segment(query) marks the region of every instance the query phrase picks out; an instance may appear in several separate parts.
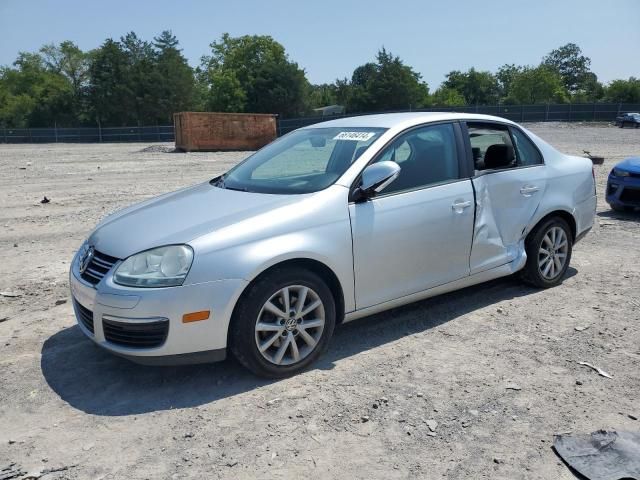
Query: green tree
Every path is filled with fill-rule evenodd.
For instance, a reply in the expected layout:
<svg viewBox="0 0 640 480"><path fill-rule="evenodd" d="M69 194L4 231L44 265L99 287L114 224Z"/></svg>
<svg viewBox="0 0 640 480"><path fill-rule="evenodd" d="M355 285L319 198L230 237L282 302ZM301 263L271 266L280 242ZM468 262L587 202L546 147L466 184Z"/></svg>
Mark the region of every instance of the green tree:
<svg viewBox="0 0 640 480"><path fill-rule="evenodd" d="M572 101L578 103L589 103L599 101L604 97L605 91L604 87L601 82L598 81L597 77L594 73L590 72L586 74L581 86L581 89L572 95Z"/></svg>
<svg viewBox="0 0 640 480"><path fill-rule="evenodd" d="M206 100L205 108L210 111L225 112L241 112L245 111L247 98L243 88L233 71L225 71L221 70L212 72L209 77L210 85L210 92Z"/></svg>
<svg viewBox="0 0 640 480"><path fill-rule="evenodd" d="M348 107L352 104L352 88L349 79L345 77L346 78L341 79L337 79L335 83L335 92L336 102L341 105Z"/></svg>
<svg viewBox="0 0 640 480"><path fill-rule="evenodd" d="M347 101L346 105L349 110L362 112L373 111L398 110L423 107L428 101L428 87L426 83L421 81L421 75L413 70L410 66L405 65L399 57L392 54L383 47L377 54L375 63L368 63L358 67L354 70L348 90L344 92L346 85L342 84L337 88L344 90L340 93Z"/></svg>
<svg viewBox="0 0 640 480"><path fill-rule="evenodd" d="M133 115L134 123L138 125L155 124L162 115L160 101L164 92L161 87L165 82L157 68L156 59L156 54L151 43L141 39L133 31L120 38L121 47L127 61L124 79L127 94L126 98L127 102L125 106Z"/></svg>
<svg viewBox="0 0 640 480"><path fill-rule="evenodd" d="M133 32L129 32L118 41L109 39L99 48L90 55L89 80L89 96L91 111L97 122L103 126L146 125L172 122L172 114L176 111L189 109L193 103L195 90L193 72L177 47L178 41L169 31L165 31L151 43L140 38Z"/></svg>
<svg viewBox="0 0 640 480"><path fill-rule="evenodd" d="M195 85L194 72L178 47L179 43L176 37L169 31L163 31L159 36L154 38L153 44L155 51L155 74L159 81L155 88L155 94L158 104L158 121L171 124L173 113L190 110L195 106Z"/></svg>
<svg viewBox="0 0 640 480"><path fill-rule="evenodd" d="M465 105L465 99L459 91L455 89L445 87L441 87L437 89L431 97L431 104L434 106L449 106L447 107L456 106L461 106Z"/></svg>
<svg viewBox="0 0 640 480"><path fill-rule="evenodd" d="M471 67L467 72L456 71L452 71L447 74L447 78L443 83L443 87L448 90L454 90L460 93L464 99L466 104L471 105L481 104L481 105L498 103L499 97L499 88L498 81L494 75L487 71L478 71Z"/></svg>
<svg viewBox="0 0 640 480"><path fill-rule="evenodd" d="M640 103L640 79L631 76L628 80L623 80L621 79L612 81L605 89L605 99L610 102L629 103Z"/></svg>
<svg viewBox="0 0 640 480"><path fill-rule="evenodd" d="M6 66L0 69L0 122L3 126L14 127L42 127L57 124L63 125L70 124L73 120L72 97L72 90L71 86L65 77L58 73L48 70L42 56L36 53L21 52L11 68Z"/></svg>
<svg viewBox="0 0 640 480"><path fill-rule="evenodd" d="M511 88L514 78L521 72L523 67L512 64L503 64L498 70L496 74L496 78L498 82L499 90L501 98L505 98L509 96L511 92Z"/></svg>
<svg viewBox="0 0 640 480"><path fill-rule="evenodd" d="M559 74L545 65L541 65L537 67L523 67L521 71L513 78L511 85L511 92L506 103L534 104L540 103L555 102L562 103L568 100L569 96Z"/></svg>
<svg viewBox="0 0 640 480"><path fill-rule="evenodd" d="M73 123L81 122L87 120L85 114L87 109L86 98L88 78L89 62L89 56L79 48L72 41L65 41L57 45L51 44L45 45L40 49L40 53L48 70L55 73L63 76L70 83L72 91L72 109Z"/></svg>
<svg viewBox="0 0 640 480"><path fill-rule="evenodd" d="M587 82L591 62L590 58L583 55L579 46L573 43L568 43L563 46L551 51L548 55L544 57L542 63L546 66L554 70L559 74L566 89L571 93L575 93L583 89L585 80Z"/></svg>
<svg viewBox="0 0 640 480"><path fill-rule="evenodd" d="M309 106L311 109L338 104L337 95L337 86L334 84L322 84L318 85L310 85L309 92Z"/></svg>
<svg viewBox="0 0 640 480"><path fill-rule="evenodd" d="M106 126L127 125L133 118L130 111L132 94L128 86L128 58L120 43L108 38L100 47L91 53L91 59L89 71L89 94L91 111L98 125Z"/></svg>
<svg viewBox="0 0 640 480"><path fill-rule="evenodd" d="M207 105L222 111L232 111L241 106L241 111L264 113L276 113L288 116L303 114L307 107L308 83L303 69L289 59L282 45L269 36L251 36L233 37L225 33L219 41L211 43L211 55L202 58L201 69L202 77L209 87ZM224 104L224 99L230 99L230 104Z"/></svg>

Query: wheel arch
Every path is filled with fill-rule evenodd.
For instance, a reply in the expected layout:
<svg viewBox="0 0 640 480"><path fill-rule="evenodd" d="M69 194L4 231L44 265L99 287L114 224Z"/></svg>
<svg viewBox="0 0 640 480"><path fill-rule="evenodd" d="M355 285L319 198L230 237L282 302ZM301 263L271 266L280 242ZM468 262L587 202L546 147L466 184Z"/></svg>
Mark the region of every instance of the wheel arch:
<svg viewBox="0 0 640 480"><path fill-rule="evenodd" d="M316 259L300 257L284 260L269 266L256 275L244 288L235 304L231 318L232 320L239 304L243 299L250 287L258 281L264 276L276 270L281 269L293 268L297 267L306 269L313 272L325 281L333 296L336 307L336 324L340 324L344 320L345 312L345 305L344 292L342 286L338 277L332 269L322 262Z"/></svg>
<svg viewBox="0 0 640 480"><path fill-rule="evenodd" d="M577 233L577 224L573 214L565 210L558 209L550 212L545 215L536 222L527 234L527 237L535 231L538 226L549 219L553 217L557 217L561 218L567 222L571 230L572 242L575 242L576 237Z"/></svg>

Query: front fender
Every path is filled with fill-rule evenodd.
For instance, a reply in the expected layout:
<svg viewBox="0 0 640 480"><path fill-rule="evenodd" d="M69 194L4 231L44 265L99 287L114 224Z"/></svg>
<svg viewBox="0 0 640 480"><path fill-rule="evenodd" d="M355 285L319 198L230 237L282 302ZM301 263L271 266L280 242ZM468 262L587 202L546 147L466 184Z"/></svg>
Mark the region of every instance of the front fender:
<svg viewBox="0 0 640 480"><path fill-rule="evenodd" d="M333 192L329 192L311 206L314 210L300 212L300 208L278 212L278 222L263 221L253 229L248 224L243 235L233 237L233 241L222 243L220 232L198 238L190 243L194 250L194 262L185 284L201 283L207 281L227 279L240 279L251 281L267 269L285 261L297 259L311 259L323 264L334 272L342 288L347 312L355 309L352 244L347 195L349 190L338 185ZM281 222L283 214L291 222Z"/></svg>

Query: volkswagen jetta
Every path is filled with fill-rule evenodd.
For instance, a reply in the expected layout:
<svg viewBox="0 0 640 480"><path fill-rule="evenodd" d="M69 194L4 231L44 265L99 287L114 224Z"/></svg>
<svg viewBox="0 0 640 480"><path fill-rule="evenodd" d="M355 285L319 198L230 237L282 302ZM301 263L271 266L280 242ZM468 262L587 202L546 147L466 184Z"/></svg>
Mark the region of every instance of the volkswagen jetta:
<svg viewBox="0 0 640 480"><path fill-rule="evenodd" d="M257 374L270 377L285 377L309 366L325 349L337 324L453 290L519 272L524 280L540 288L558 286L570 263L573 246L593 225L596 201L592 164L587 158L564 155L532 133L510 121L490 116L447 113L406 113L345 118L299 129L273 142L221 176L211 181L152 199L109 216L96 227L74 257L69 275L78 326L92 341L115 354L146 364L191 363L222 360L230 350L240 362Z"/></svg>

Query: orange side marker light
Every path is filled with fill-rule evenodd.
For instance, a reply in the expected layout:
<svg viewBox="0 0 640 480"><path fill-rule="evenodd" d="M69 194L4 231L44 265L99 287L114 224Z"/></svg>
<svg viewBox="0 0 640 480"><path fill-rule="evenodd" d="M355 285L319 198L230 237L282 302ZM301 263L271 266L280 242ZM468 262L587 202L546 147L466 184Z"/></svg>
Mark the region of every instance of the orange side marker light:
<svg viewBox="0 0 640 480"><path fill-rule="evenodd" d="M210 315L210 310L205 310L207 311L201 311L184 314L182 319L182 323L187 323L205 320L209 319Z"/></svg>

